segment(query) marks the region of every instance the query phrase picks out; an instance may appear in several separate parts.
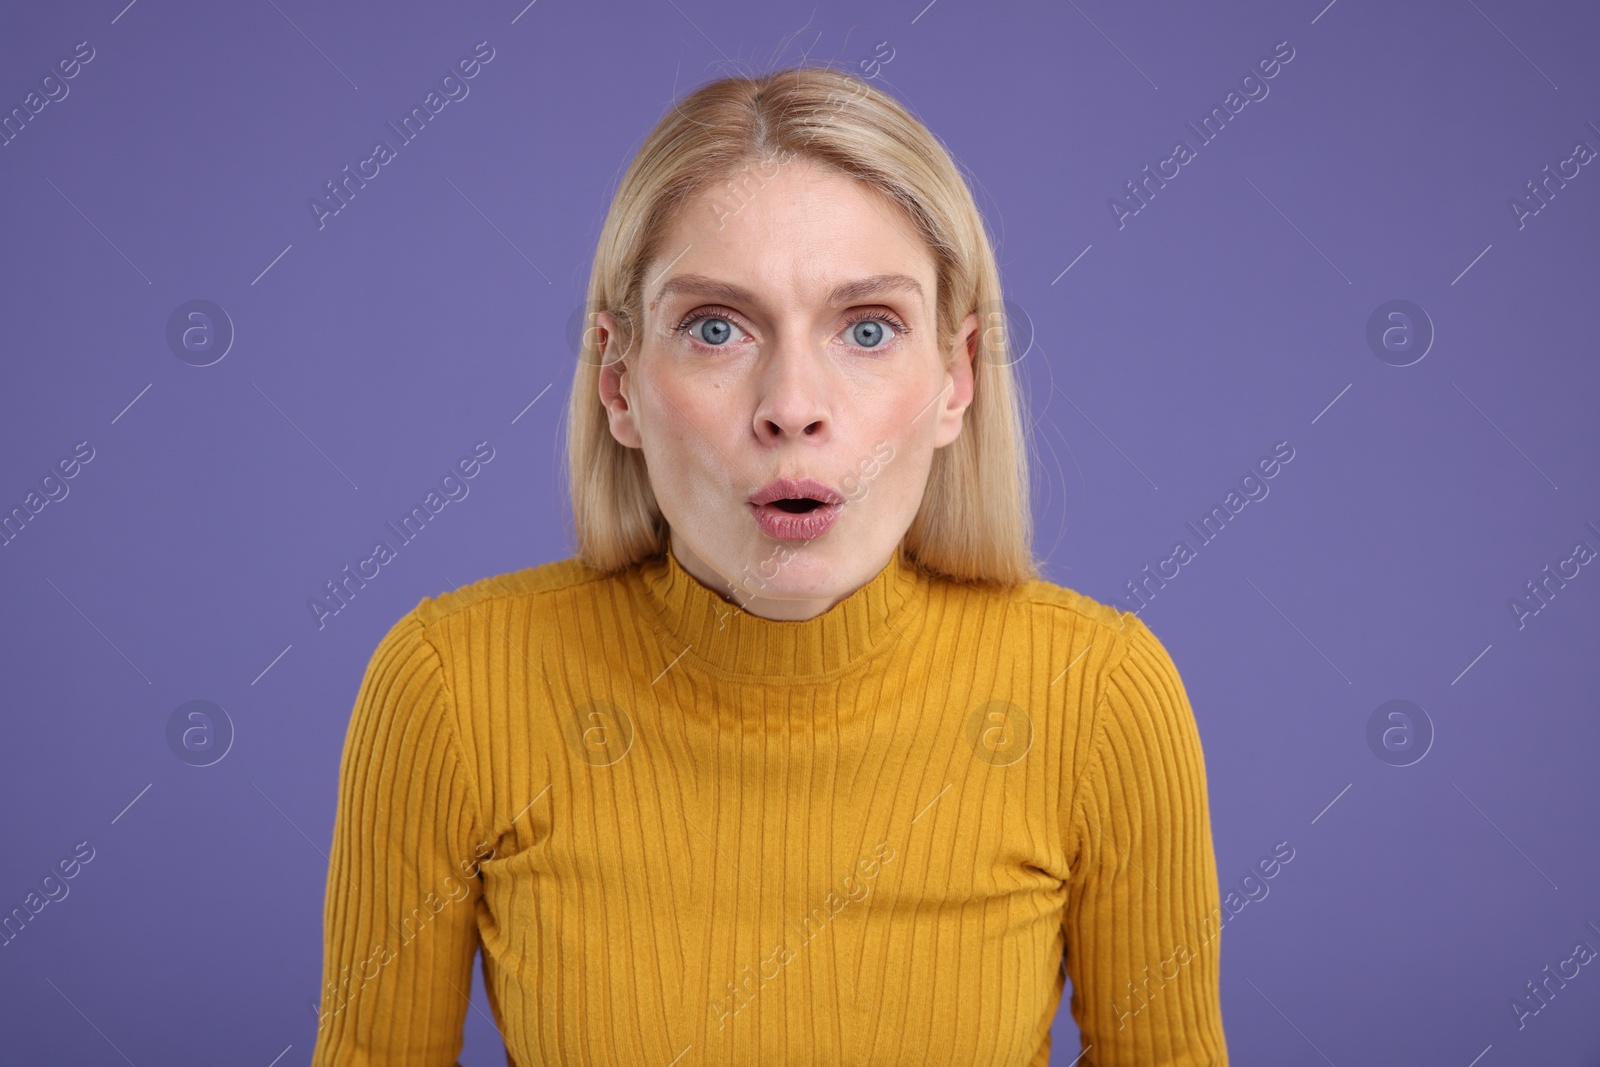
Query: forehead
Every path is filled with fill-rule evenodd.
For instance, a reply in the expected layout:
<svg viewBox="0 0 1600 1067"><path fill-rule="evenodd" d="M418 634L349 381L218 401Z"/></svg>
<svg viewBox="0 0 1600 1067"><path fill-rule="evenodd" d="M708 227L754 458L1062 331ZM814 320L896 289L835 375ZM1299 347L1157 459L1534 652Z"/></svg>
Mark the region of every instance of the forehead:
<svg viewBox="0 0 1600 1067"><path fill-rule="evenodd" d="M770 308L831 307L892 293L895 302L933 311L936 279L933 257L906 213L882 194L832 168L799 158L741 168L688 200L670 222L660 252L645 274L644 295L648 307L691 294L710 299L753 298Z"/></svg>

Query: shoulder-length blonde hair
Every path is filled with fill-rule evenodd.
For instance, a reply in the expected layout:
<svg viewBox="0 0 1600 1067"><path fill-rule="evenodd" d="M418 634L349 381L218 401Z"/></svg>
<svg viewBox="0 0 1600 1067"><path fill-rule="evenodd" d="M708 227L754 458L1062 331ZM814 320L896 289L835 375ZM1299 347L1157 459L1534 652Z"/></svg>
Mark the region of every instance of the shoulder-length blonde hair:
<svg viewBox="0 0 1600 1067"><path fill-rule="evenodd" d="M927 243L936 265L939 348L948 352L968 312L980 317L973 370L974 394L958 439L935 451L924 498L901 544L908 558L925 570L959 580L1011 584L1037 578L1024 432L995 257L972 194L944 146L895 99L856 76L829 67L804 67L713 81L686 97L656 124L621 180L601 231L587 292L584 321L592 325L601 309L615 315L619 330L608 340L606 362L631 352L643 322L644 272L661 252L661 240L676 211L705 189L773 159L803 158L836 168L900 205ZM567 460L578 556L587 564L611 572L667 551L669 530L652 491L642 453L615 440L598 393L598 330L585 329L568 404ZM748 193L729 184L734 202Z"/></svg>

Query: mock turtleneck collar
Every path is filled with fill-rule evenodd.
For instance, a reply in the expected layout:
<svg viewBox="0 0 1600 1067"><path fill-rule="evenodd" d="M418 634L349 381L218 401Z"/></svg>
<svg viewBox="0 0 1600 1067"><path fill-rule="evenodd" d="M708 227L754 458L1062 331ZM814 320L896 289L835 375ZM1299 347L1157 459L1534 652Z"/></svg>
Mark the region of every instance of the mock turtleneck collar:
<svg viewBox="0 0 1600 1067"><path fill-rule="evenodd" d="M744 611L686 571L669 548L665 554L642 562L638 571L644 599L657 627L667 634L685 660L692 658L724 675L777 682L813 680L852 668L900 636L907 626L903 611L920 593L925 580L898 544L886 565L870 581L825 612L805 621L770 620Z"/></svg>

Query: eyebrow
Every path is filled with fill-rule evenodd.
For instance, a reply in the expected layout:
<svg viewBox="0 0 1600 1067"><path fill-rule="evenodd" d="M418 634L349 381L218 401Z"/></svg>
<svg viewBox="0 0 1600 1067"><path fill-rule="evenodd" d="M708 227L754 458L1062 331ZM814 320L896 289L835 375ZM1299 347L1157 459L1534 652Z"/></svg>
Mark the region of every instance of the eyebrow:
<svg viewBox="0 0 1600 1067"><path fill-rule="evenodd" d="M926 302L926 296L922 286L916 279L904 274L879 274L837 285L827 296L827 304L831 306L855 303L869 296L895 292L910 293ZM658 303L681 293L689 293L720 300L724 302L760 306L761 301L754 293L740 286L696 274L681 274L673 277L663 284L657 295Z"/></svg>

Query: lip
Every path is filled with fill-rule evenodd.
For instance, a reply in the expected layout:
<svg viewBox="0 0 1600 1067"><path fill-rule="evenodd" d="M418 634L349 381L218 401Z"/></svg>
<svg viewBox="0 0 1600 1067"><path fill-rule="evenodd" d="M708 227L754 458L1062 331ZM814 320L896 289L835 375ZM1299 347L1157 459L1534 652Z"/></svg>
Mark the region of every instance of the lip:
<svg viewBox="0 0 1600 1067"><path fill-rule="evenodd" d="M811 541L821 536L833 527L844 507L842 501L822 504L808 512L802 513L787 512L771 503L757 504L753 502L749 504L755 522L767 536L780 541Z"/></svg>
<svg viewBox="0 0 1600 1067"><path fill-rule="evenodd" d="M780 477L750 495L749 502L754 505L766 505L777 499L810 498L821 501L825 504L844 504L843 496L824 483L809 477L794 478Z"/></svg>
<svg viewBox="0 0 1600 1067"><path fill-rule="evenodd" d="M825 534L836 523L845 503L845 497L824 483L811 477L779 477L750 495L749 504L755 522L767 536L780 541L811 541ZM822 502L809 512L789 512L777 506L775 500L809 498Z"/></svg>

